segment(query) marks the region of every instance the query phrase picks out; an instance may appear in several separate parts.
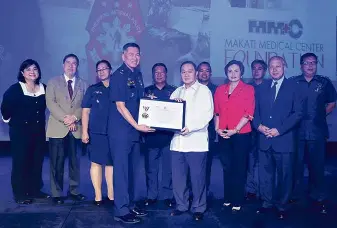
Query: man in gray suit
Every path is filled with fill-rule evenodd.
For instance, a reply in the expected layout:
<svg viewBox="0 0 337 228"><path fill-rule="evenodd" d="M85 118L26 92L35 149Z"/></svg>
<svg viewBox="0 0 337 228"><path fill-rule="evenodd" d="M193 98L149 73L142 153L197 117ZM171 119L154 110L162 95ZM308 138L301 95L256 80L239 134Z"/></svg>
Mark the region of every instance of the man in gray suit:
<svg viewBox="0 0 337 228"><path fill-rule="evenodd" d="M81 104L84 94L88 86L84 80L76 76L79 60L77 56L73 54L69 54L64 57L63 62L64 74L53 78L47 83L46 98L47 107L50 111L47 130L47 137L49 137L50 167L50 173L51 191L54 203L59 204L63 204L64 202L62 198L63 192L63 181L65 154L67 150L69 161L69 189L67 195L74 200L85 200L85 196L79 193L80 171L80 162L77 147L81 134L81 122L80 120L82 111Z"/></svg>

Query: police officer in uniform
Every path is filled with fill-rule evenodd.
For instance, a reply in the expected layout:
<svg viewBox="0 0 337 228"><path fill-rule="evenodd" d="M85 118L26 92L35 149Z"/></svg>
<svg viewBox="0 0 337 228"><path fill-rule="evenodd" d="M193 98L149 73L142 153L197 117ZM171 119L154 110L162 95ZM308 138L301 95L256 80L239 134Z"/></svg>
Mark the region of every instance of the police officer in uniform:
<svg viewBox="0 0 337 228"><path fill-rule="evenodd" d="M252 129L252 146L251 150L249 154L248 164L248 168L246 186L246 200L255 200L259 195L259 186L258 163L258 132L256 129ZM251 64L252 80L249 84L253 86L256 94L257 89L261 85L266 81L265 77L267 69L268 68L266 62L262 60L256 59Z"/></svg>
<svg viewBox="0 0 337 228"><path fill-rule="evenodd" d="M136 155L139 154L139 146L140 136L139 132L153 132L154 130L147 126L137 124L139 105L139 101L143 96L144 91L142 75L139 69L140 55L140 47L135 43L126 43L123 47L122 59L124 63L113 74L110 79L110 105L109 128L108 132L110 148L112 154L112 158L114 162L114 172L113 177L114 181L115 209L115 220L125 223L137 223L141 221L138 217L147 216L146 212L135 207L131 201L129 195L129 188L131 197L133 197L132 192L132 187L129 187L129 170L134 174L136 163L140 161L135 159Z"/></svg>
<svg viewBox="0 0 337 228"><path fill-rule="evenodd" d="M317 75L317 56L313 53L305 53L300 59L302 75L291 78L297 83L297 91L304 96L304 116L300 124L297 157L296 168L294 197L301 194L304 164L304 154L307 153L309 173L309 182L310 196L316 209L322 213L327 213L327 211L324 203L326 195L324 189L324 168L326 147L326 140L329 136L328 128L326 118L333 110L335 108L337 96L336 91L332 83L328 77Z"/></svg>
<svg viewBox="0 0 337 228"><path fill-rule="evenodd" d="M167 131L158 131L155 133L145 135L145 144L147 148L147 171L146 169L147 177L147 200L145 201L145 205L150 205L156 203L158 196L162 195L165 204L169 207L173 206L174 202L173 200L172 183L172 175L171 158L170 143L173 136L173 132ZM167 68L165 64L161 63L155 63L152 68L152 73L154 84L145 88L145 96L155 99L164 100L168 100L176 88L176 87L167 84ZM159 192L158 182L159 162L160 157L162 160L162 171L161 192Z"/></svg>
<svg viewBox="0 0 337 228"><path fill-rule="evenodd" d="M209 122L208 129L209 151L207 155L206 179L206 181L207 195L210 199L213 195L209 189L210 186L211 172L213 158L216 154L218 145L217 140L217 135L215 130L214 119L212 118L213 119ZM198 80L201 84L206 85L211 92L213 97L218 86L214 84L211 79L212 75L212 70L211 66L209 62L204 61L199 64L197 68L198 74Z"/></svg>
<svg viewBox="0 0 337 228"><path fill-rule="evenodd" d="M109 78L111 74L111 64L106 60L101 60L96 63L97 75L100 81L88 88L82 101L82 142L88 145L89 158L91 162L90 174L95 193L95 197L94 204L98 206L103 204L101 185L102 185L102 166L105 166L105 175L106 179L108 196L105 202L113 202L114 197L113 194L113 171L111 155L109 149L109 145L107 133L107 128L109 112Z"/></svg>

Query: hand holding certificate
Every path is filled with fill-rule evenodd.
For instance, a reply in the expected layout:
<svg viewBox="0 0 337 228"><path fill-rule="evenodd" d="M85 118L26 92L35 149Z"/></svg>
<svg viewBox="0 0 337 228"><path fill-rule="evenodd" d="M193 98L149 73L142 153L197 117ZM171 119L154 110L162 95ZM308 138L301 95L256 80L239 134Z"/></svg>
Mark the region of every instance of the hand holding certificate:
<svg viewBox="0 0 337 228"><path fill-rule="evenodd" d="M141 99L140 102L138 121L138 125L145 125L155 129L171 130L175 131L179 131L184 128L185 122L185 102L178 102L173 100L169 101L156 100L148 99Z"/></svg>

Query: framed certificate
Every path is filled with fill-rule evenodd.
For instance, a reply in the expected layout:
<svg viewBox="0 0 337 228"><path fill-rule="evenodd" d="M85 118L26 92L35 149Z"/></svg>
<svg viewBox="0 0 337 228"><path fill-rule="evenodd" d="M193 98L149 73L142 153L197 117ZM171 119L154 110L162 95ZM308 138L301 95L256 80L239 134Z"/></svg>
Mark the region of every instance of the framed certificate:
<svg viewBox="0 0 337 228"><path fill-rule="evenodd" d="M155 129L168 130L175 131L179 131L184 128L185 124L185 116L186 102L179 102L172 100L167 101L144 98L140 100L139 114L138 117L138 124L148 126Z"/></svg>

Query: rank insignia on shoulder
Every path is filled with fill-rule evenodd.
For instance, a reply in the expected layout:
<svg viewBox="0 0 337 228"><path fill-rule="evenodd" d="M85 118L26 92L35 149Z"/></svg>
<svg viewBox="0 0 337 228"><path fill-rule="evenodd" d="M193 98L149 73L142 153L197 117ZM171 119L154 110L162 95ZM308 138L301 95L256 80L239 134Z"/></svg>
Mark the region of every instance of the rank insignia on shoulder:
<svg viewBox="0 0 337 228"><path fill-rule="evenodd" d="M320 75L320 77L325 79L329 81L331 81L331 79L327 76Z"/></svg>

